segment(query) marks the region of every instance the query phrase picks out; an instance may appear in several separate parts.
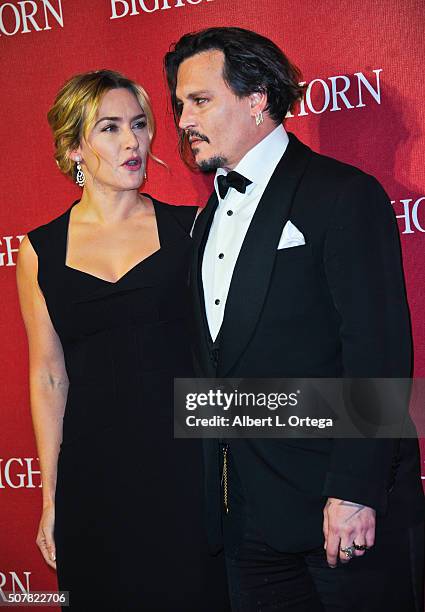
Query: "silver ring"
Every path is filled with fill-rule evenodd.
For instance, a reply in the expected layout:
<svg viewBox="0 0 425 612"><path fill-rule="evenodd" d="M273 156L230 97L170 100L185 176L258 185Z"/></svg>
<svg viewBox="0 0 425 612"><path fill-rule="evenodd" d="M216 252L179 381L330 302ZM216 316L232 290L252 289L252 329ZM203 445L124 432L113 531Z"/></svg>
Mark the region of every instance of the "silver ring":
<svg viewBox="0 0 425 612"><path fill-rule="evenodd" d="M342 548L341 546L340 551L346 554L347 559L351 559L355 556L354 555L356 549L354 545L352 545L345 548Z"/></svg>

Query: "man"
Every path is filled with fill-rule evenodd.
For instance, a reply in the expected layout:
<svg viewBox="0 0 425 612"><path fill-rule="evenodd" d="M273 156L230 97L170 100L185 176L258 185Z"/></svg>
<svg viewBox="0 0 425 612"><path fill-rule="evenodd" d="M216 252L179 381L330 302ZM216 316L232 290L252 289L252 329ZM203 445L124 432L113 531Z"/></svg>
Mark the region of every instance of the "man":
<svg viewBox="0 0 425 612"><path fill-rule="evenodd" d="M281 126L286 114L301 95L300 74L273 42L247 29L213 28L184 36L165 57L165 64L183 157L204 172L215 172L214 190L193 231L195 253L191 275L197 337L194 349L197 372L201 377L409 377L411 370L410 330L396 223L386 194L374 178L353 167L314 153ZM424 511L417 440L329 439L234 439L227 441L208 440L204 445L209 540L214 551L224 545L232 606L236 611L291 610L422 611L421 563Z"/></svg>

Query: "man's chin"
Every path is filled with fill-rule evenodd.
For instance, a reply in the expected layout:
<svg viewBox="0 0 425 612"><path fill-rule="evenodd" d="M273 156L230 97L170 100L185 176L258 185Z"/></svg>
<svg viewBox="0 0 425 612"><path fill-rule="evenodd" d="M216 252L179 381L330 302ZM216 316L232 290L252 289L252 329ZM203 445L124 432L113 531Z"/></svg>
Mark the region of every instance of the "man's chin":
<svg viewBox="0 0 425 612"><path fill-rule="evenodd" d="M210 173L214 172L219 168L227 166L227 161L225 157L221 156L215 156L207 159L198 160L195 156L195 162L200 170L204 173Z"/></svg>

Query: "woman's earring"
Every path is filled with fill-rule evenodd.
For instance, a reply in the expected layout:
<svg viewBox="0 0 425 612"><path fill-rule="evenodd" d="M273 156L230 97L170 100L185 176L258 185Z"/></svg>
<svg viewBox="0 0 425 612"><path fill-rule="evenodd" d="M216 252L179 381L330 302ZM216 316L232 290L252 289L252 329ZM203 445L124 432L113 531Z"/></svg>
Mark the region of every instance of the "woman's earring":
<svg viewBox="0 0 425 612"><path fill-rule="evenodd" d="M144 175L144 179L146 182L147 178L147 173L145 170Z"/></svg>
<svg viewBox="0 0 425 612"><path fill-rule="evenodd" d="M76 171L77 169L75 181L77 185L81 186L79 187L84 187L86 178L81 166L80 161L81 163L81 158L79 158L76 162Z"/></svg>
<svg viewBox="0 0 425 612"><path fill-rule="evenodd" d="M264 121L264 117L262 112L260 109L255 115L255 119L256 125L257 127L261 125Z"/></svg>

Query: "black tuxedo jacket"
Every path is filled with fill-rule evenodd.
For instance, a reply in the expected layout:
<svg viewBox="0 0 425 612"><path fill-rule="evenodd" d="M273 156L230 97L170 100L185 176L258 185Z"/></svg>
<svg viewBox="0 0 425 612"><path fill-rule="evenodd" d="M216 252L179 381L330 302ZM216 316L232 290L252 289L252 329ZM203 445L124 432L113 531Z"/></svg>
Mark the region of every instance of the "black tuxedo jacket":
<svg viewBox="0 0 425 612"><path fill-rule="evenodd" d="M397 227L388 197L374 178L353 167L315 153L291 134L289 144L266 188L247 232L233 274L221 330L218 363L215 369L210 355L201 270L203 253L217 202L214 192L197 220L193 234L195 251L191 272L195 330L194 353L196 373L202 377L408 377L411 372L411 338ZM371 506L378 511L378 528L400 526L421 520L424 514L424 504L419 472L418 444L416 440L328 439L231 439L231 450L250 506L267 543L280 551L302 551L322 544L323 507L328 497L336 497ZM211 548L217 550L221 545L221 532L219 447L217 440L206 440L204 446L207 521ZM289 218L304 235L306 245L276 250L283 228Z"/></svg>

